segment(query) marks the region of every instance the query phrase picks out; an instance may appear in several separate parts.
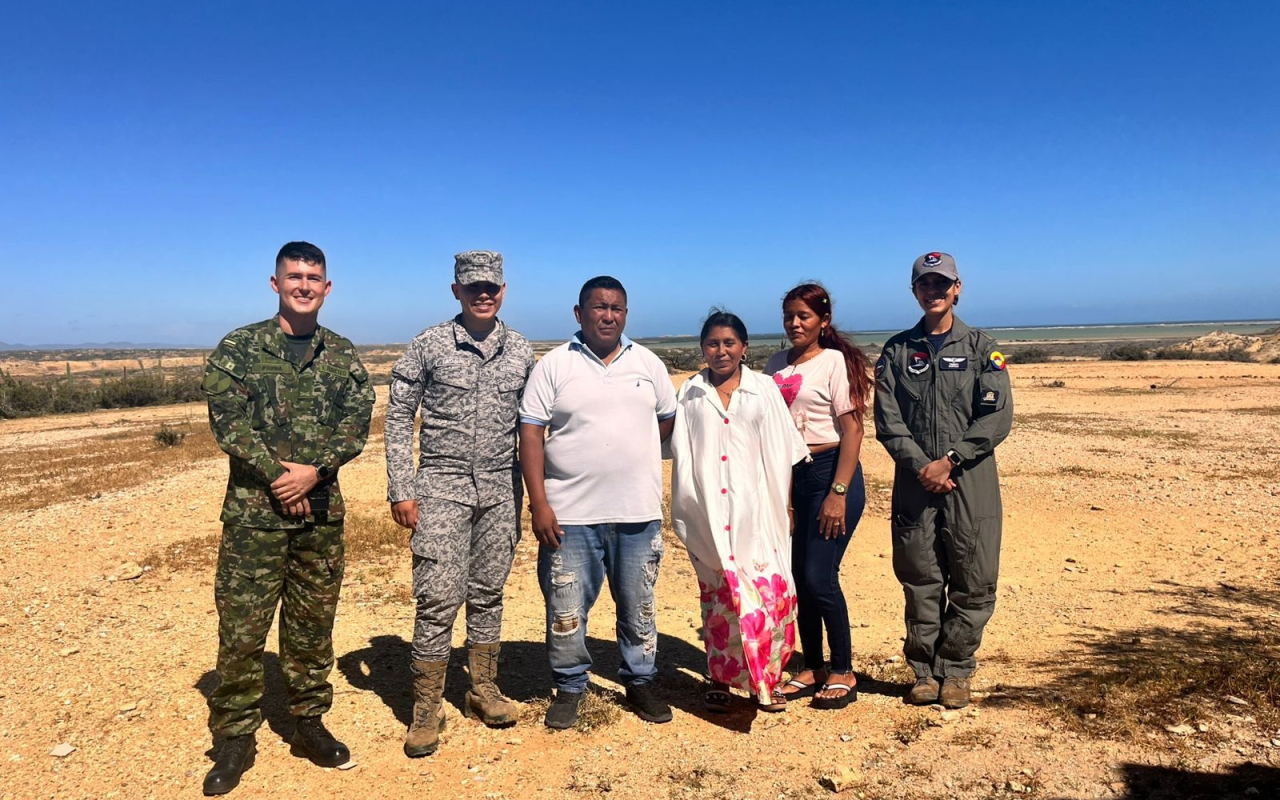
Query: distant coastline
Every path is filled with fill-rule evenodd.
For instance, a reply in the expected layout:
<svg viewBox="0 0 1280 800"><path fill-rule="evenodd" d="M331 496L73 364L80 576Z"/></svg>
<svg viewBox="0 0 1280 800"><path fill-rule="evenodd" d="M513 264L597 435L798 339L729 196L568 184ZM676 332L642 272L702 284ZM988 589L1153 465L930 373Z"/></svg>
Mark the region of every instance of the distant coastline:
<svg viewBox="0 0 1280 800"><path fill-rule="evenodd" d="M983 328L1005 343L1052 343L1142 341L1181 341L1201 336L1217 329L1243 335L1255 335L1280 326L1280 320L1220 320L1218 321L1115 323L1083 325L1023 326L995 326ZM636 337L636 341L652 348L695 347L698 343L696 335ZM882 343L898 330L869 330L849 332L858 343L865 346ZM751 335L754 341L786 340L785 334L778 332Z"/></svg>

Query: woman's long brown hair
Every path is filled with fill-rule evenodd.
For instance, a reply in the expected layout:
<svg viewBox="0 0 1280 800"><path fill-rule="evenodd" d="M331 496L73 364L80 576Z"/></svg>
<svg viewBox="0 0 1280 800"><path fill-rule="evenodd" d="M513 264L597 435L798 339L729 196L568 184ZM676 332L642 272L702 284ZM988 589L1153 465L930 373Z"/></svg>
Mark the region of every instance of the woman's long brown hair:
<svg viewBox="0 0 1280 800"><path fill-rule="evenodd" d="M872 387L871 364L864 352L847 336L837 329L833 320L833 305L829 294L825 288L815 283L804 283L790 290L783 298L783 309L789 303L797 299L805 303L819 318L828 317L829 321L820 329L819 340L820 347L839 350L844 358L850 390L851 400L857 420L861 423L864 419Z"/></svg>

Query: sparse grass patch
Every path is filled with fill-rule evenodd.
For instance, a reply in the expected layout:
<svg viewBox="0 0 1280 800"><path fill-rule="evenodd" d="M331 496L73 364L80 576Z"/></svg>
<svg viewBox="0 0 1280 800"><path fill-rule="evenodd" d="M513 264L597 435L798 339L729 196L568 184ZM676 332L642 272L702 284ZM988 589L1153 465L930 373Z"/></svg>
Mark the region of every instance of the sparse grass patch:
<svg viewBox="0 0 1280 800"><path fill-rule="evenodd" d="M618 692L604 689L589 683L584 699L579 708L579 719L573 729L584 733L610 726L618 722L622 715L621 696ZM551 698L537 698L524 703L522 721L529 724L540 725L551 703Z"/></svg>
<svg viewBox="0 0 1280 800"><path fill-rule="evenodd" d="M1209 635L1186 644L1175 638L1158 637L1152 645L1136 641L1110 654L1110 667L1077 675L1050 703L1076 730L1129 741L1150 730L1163 731L1164 726L1206 720L1234 706L1226 705L1227 696L1242 699L1262 730L1274 730L1280 723L1280 635L1270 631L1249 636Z"/></svg>
<svg viewBox="0 0 1280 800"><path fill-rule="evenodd" d="M1275 406L1251 407L1230 410L1232 413L1261 416L1280 416L1280 405Z"/></svg>
<svg viewBox="0 0 1280 800"><path fill-rule="evenodd" d="M1105 477L1106 473L1103 471L1079 465L1068 465L1058 469L1058 474L1079 477L1088 477L1092 478Z"/></svg>
<svg viewBox="0 0 1280 800"><path fill-rule="evenodd" d="M391 519L389 511L380 514L362 510L353 510L349 508L345 515L344 529L345 555L348 563L377 561L386 558L405 557L411 532L399 526Z"/></svg>
<svg viewBox="0 0 1280 800"><path fill-rule="evenodd" d="M1180 443L1195 442L1199 437L1193 432L1178 430L1158 430L1127 425L1118 419L1101 415L1083 414L1071 414L1055 412L1021 413L1015 419L1015 426L1024 425L1033 429L1056 434L1099 436L1121 439L1141 439L1164 440Z"/></svg>
<svg viewBox="0 0 1280 800"><path fill-rule="evenodd" d="M974 726L964 728L958 731L949 741L950 745L972 749L985 748L989 747L995 742L997 737L995 731L985 726Z"/></svg>
<svg viewBox="0 0 1280 800"><path fill-rule="evenodd" d="M174 434L183 436L184 447L157 447L154 433L139 428L112 433L99 437L87 437L73 442L41 446L7 453L0 460L0 511L33 510L61 502L99 496L166 477L188 468L198 461L222 455L207 426L202 422L171 425Z"/></svg>
<svg viewBox="0 0 1280 800"><path fill-rule="evenodd" d="M221 534L207 534L189 538L154 549L142 560L141 565L144 569L174 573L187 571L204 572L212 572L217 563Z"/></svg>

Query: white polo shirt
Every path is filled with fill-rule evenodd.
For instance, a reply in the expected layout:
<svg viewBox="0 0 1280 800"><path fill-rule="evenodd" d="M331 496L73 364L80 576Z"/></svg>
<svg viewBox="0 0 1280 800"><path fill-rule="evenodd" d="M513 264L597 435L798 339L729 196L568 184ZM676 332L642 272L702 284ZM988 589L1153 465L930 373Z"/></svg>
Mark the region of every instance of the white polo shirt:
<svg viewBox="0 0 1280 800"><path fill-rule="evenodd" d="M664 363L648 349L622 336L621 350L607 367L584 343L580 334L543 356L536 364L525 387L520 412L521 421L549 428L545 446L545 482L548 501L561 525L646 522L662 518L662 468L658 422L675 416L676 396Z"/></svg>

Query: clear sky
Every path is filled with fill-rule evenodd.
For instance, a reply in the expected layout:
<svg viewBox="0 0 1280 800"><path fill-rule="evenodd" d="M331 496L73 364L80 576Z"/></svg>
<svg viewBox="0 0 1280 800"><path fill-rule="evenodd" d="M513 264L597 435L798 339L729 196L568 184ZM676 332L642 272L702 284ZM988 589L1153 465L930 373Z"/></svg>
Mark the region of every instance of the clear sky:
<svg viewBox="0 0 1280 800"><path fill-rule="evenodd" d="M560 338L572 332L577 287L594 274L613 274L629 288L633 336L694 332L709 306L722 303L760 332L781 330L779 297L799 279L820 278L835 295L837 321L851 329L907 328L919 315L907 289L911 260L930 249L955 254L965 283L963 317L984 326L1275 317L1280 306L1280 2L764 2L72 3L52 1L0 6L0 341L34 343L120 340L212 344L227 330L274 313L267 281L279 245L302 238L325 249L334 286L321 321L361 343L401 341L458 310L449 292L453 253L472 248L499 249L507 259L508 296L502 317L533 338Z"/></svg>

